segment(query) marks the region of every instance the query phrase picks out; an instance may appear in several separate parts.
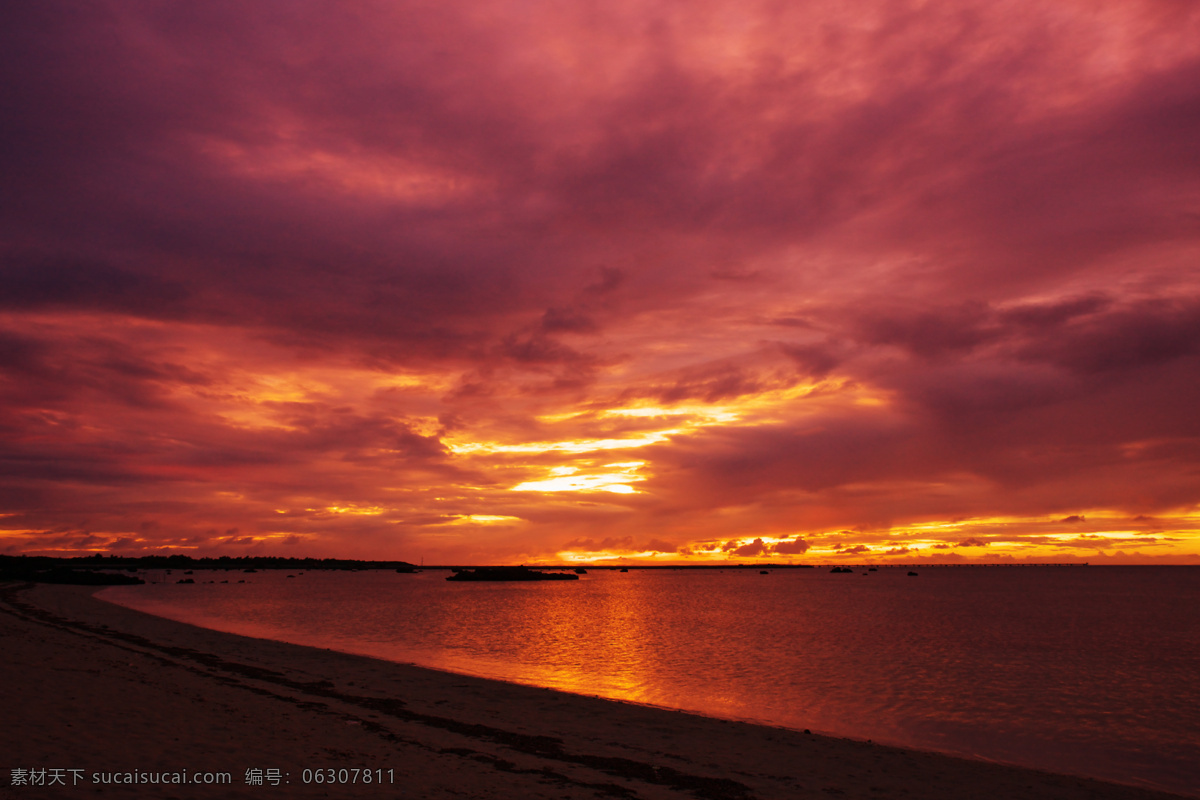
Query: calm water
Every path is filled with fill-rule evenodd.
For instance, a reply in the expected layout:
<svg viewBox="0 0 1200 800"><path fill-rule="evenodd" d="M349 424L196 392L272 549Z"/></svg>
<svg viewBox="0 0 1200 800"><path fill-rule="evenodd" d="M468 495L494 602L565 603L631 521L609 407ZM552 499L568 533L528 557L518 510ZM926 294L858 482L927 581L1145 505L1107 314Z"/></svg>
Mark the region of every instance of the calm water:
<svg viewBox="0 0 1200 800"><path fill-rule="evenodd" d="M195 573L196 585L156 584L106 589L102 598L156 614L212 628L547 687L941 751L1200 794L1200 567L1089 567L1085 568L926 568L914 579L903 569L884 569L866 576L804 569L760 575L757 570L592 572L576 582L450 584L441 570L406 576L390 572L328 573Z"/></svg>

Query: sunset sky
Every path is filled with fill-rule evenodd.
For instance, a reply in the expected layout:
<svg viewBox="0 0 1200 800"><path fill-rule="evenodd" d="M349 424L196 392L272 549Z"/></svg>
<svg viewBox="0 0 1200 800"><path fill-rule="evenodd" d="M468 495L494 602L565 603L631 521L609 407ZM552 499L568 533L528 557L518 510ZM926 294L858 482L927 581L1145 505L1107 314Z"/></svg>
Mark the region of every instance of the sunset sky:
<svg viewBox="0 0 1200 800"><path fill-rule="evenodd" d="M1007 561L1200 564L1200 6L1192 0L667 2L542 2L42 0L3 4L0 29L0 553L336 556L450 563L728 560L783 563Z"/></svg>

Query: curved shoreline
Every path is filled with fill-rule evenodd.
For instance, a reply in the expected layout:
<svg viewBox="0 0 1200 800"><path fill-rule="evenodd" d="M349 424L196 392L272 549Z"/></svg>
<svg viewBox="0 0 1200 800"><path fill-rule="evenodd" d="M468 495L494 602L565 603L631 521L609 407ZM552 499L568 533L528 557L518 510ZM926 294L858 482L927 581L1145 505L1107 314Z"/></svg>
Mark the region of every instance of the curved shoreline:
<svg viewBox="0 0 1200 800"><path fill-rule="evenodd" d="M607 702L678 713L721 721L748 724L756 727L780 730L866 744L879 744L904 751L928 753L955 758L1045 772L1073 777L1085 777L1101 781L1107 780L1102 776L1080 776L1065 770L1059 771L992 758L978 754L943 750L849 732L784 724L768 719L709 712L599 693L589 694L480 670L476 671L403 658L396 658L366 650L357 651L348 649L328 648L313 643L283 638L268 631L257 632L252 629L239 630L221 626L228 621L222 617L192 619L157 613L152 608L142 608L102 596L107 591L116 587L98 586L90 593L95 599L141 614L170 620L179 624L244 638L270 641L383 661L401 666L433 671L438 673L533 689L546 690L571 696L603 700ZM1170 790L1129 781L1125 785L1169 792Z"/></svg>
<svg viewBox="0 0 1200 800"><path fill-rule="evenodd" d="M36 768L96 771L212 770L232 773L231 786L171 786L172 797L354 796L576 798L791 798L820 797L1023 798L1153 800L1177 796L1144 789L935 754L693 715L683 712L559 692L199 628L97 600L92 587L9 585L0 587L0 630L7 644L0 691L12 722L3 727L0 797L18 797L19 788L8 788L9 770ZM394 769L394 784L322 786L302 783L303 769ZM246 769L278 769L291 777L286 788L245 784ZM127 796L163 796L164 786L119 788Z"/></svg>

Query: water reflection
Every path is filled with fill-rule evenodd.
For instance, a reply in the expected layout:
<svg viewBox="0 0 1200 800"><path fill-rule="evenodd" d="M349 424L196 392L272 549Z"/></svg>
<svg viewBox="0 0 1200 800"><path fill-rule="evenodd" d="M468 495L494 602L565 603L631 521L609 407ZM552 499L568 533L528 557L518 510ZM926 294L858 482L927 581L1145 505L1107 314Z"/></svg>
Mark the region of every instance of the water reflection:
<svg viewBox="0 0 1200 800"><path fill-rule="evenodd" d="M309 573L293 581L269 572L256 575L254 583L117 587L104 593L126 605L211 627L570 691L969 754L1057 770L1159 784L1182 791L1200 784L1200 698L1191 685L1200 668L1200 571L1189 568L923 570L919 581L888 569L864 577L812 571L759 574L754 570L612 573L593 570L581 581L522 583L447 583L444 573Z"/></svg>

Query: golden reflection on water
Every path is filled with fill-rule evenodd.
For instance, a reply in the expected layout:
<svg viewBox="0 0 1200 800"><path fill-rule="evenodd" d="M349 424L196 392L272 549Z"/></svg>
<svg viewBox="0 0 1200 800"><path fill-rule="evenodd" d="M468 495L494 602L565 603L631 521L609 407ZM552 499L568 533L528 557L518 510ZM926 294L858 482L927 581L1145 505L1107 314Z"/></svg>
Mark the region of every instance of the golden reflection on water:
<svg viewBox="0 0 1200 800"><path fill-rule="evenodd" d="M594 650L608 663L621 666L606 677L607 695L628 700L645 701L646 677L654 674L651 656L644 644L645 628L644 618L636 612L638 604L633 598L639 584L630 580L621 583L623 591L604 594L590 605L587 628L580 623L574 599L561 592L546 603L534 603L525 607L533 625L546 631L551 641L566 642ZM563 690L584 694L595 693L596 675L590 664L568 657L559 661L559 666L552 671L534 663L531 677L534 682Z"/></svg>
<svg viewBox="0 0 1200 800"><path fill-rule="evenodd" d="M439 653L433 666L452 671L478 674L566 691L642 703L662 703L661 693L654 690L662 666L659 648L653 643L662 636L654 632L645 607L654 601L654 587L636 574L625 574L605 592L589 594L585 614L580 614L578 584L557 584L473 586L465 588L468 593L490 592L497 601L488 613L486 622L477 619L472 628L481 627L481 621L488 629L487 637L505 639L505 646L515 659L494 660L478 652L464 652L456 648ZM597 664L604 664L603 674L598 674Z"/></svg>
<svg viewBox="0 0 1200 800"><path fill-rule="evenodd" d="M747 595L719 601L730 580L741 586L759 579L758 570L733 570L727 575L715 572L692 575L699 591L665 591L672 576L636 571L627 574L597 571L580 583L452 585L450 590L469 602L457 611L469 643L447 639L438 651L420 653L419 663L442 669L577 693L731 718L834 730L838 719L828 712L827 688L815 682L793 681L784 698L771 691L777 680L789 679L762 673L762 644L781 632ZM816 627L795 620L787 625L789 642L773 649L803 671L822 662L822 658L808 658L796 648L816 635ZM789 613L803 614L804 597L793 597ZM876 738L896 733L884 723L873 730Z"/></svg>
<svg viewBox="0 0 1200 800"><path fill-rule="evenodd" d="M592 569L582 580L529 583L447 583L443 572L416 575L311 573L296 580L262 573L246 584L206 585L198 572L196 585L116 587L103 594L128 606L205 626L548 688L967 754L1120 780L1135 776L1183 787L1200 761L1200 697L1192 689L1200 645L1200 572L1192 568L926 569L915 579L902 569L844 576L816 570L634 571L625 574Z"/></svg>

